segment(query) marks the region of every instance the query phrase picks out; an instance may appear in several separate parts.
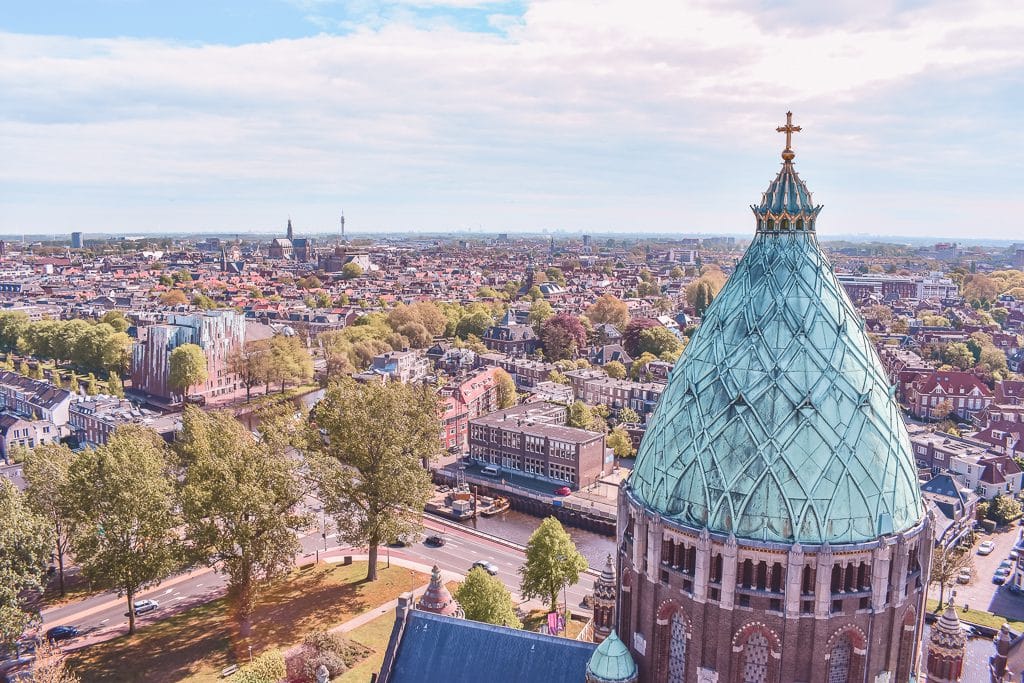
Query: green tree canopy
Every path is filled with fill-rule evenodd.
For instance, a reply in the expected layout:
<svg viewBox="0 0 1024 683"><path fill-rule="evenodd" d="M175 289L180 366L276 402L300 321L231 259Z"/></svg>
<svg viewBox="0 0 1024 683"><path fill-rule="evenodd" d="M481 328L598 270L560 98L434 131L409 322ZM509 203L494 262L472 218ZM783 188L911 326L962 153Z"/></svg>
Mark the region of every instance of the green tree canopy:
<svg viewBox="0 0 1024 683"><path fill-rule="evenodd" d="M615 427L607 437L606 445L613 449L614 453L617 458L622 458L631 457L635 452L630 437L624 428L620 427Z"/></svg>
<svg viewBox="0 0 1024 683"><path fill-rule="evenodd" d="M135 633L135 615L132 606L139 591L160 581L179 565L176 502L173 481L170 475L166 446L161 438L150 429L135 424L117 428L106 445L79 455L69 470L71 517L74 529L72 543L77 561L86 575L97 585L116 589L126 597L129 611L129 634Z"/></svg>
<svg viewBox="0 0 1024 683"><path fill-rule="evenodd" d="M181 507L187 537L199 558L228 577L228 596L240 634L244 639L250 635L252 613L261 587L288 572L294 565L294 556L300 549L296 535L308 521L298 510L304 494L296 460L282 455L271 441L273 430L263 429L267 436L257 441L229 411L205 412L189 405L184 412L182 429L174 445L182 467Z"/></svg>
<svg viewBox="0 0 1024 683"><path fill-rule="evenodd" d="M32 509L47 519L53 529L55 554L57 562L60 595L64 597L65 591L64 560L70 548L72 532L71 510L72 493L69 487L69 476L70 468L76 456L65 444L43 444L30 451L24 462L23 475L26 485L25 495Z"/></svg>
<svg viewBox="0 0 1024 683"><path fill-rule="evenodd" d="M37 602L30 600L31 593L42 589L49 555L54 545L53 533L49 519L31 509L24 497L8 479L0 477L0 583L0 644L13 645L27 627L39 622L39 610Z"/></svg>
<svg viewBox="0 0 1024 683"><path fill-rule="evenodd" d="M509 591L501 580L489 574L481 568L475 567L467 574L466 578L456 590L454 596L464 611L466 619L514 628L521 628L522 624L517 615L514 602Z"/></svg>
<svg viewBox="0 0 1024 683"><path fill-rule="evenodd" d="M349 262L342 267L341 274L343 279L348 280L356 279L363 275L363 269L357 262Z"/></svg>
<svg viewBox="0 0 1024 683"><path fill-rule="evenodd" d="M518 399L517 391L515 382L509 373L499 367L495 372L495 377L497 385L498 399L498 408L503 409L510 408L516 404Z"/></svg>
<svg viewBox="0 0 1024 683"><path fill-rule="evenodd" d="M206 357L201 348L194 344L184 344L175 348L171 353L168 361L169 365L168 384L175 390L183 394L187 394L191 387L205 382L208 378Z"/></svg>
<svg viewBox="0 0 1024 683"><path fill-rule="evenodd" d="M420 525L420 516L432 490L430 476L423 464L439 455L441 429L437 396L430 388L410 386L399 382L360 384L346 378L330 386L322 399L313 409L306 441L311 470L318 485L320 499L337 523L339 535L349 543L369 545L368 580L376 580L378 547L402 534L416 531Z"/></svg>
<svg viewBox="0 0 1024 683"><path fill-rule="evenodd" d="M579 575L589 567L587 561L578 551L571 538L556 518L548 516L530 537L526 547L524 564L519 571L522 576L520 592L527 599L537 598L545 600L549 605L551 611L557 611L558 595L565 585L575 585L579 580Z"/></svg>

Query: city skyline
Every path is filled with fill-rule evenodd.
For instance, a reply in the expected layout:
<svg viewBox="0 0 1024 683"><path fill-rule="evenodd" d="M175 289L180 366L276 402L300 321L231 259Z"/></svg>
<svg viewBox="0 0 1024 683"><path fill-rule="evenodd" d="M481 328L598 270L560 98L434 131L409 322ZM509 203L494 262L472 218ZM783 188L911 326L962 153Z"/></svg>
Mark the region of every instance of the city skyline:
<svg viewBox="0 0 1024 683"><path fill-rule="evenodd" d="M804 130L793 139L798 171L812 173L825 204L821 237L868 234L912 238L1014 238L1019 232L1022 137L1014 125L1019 108L1024 16L994 3L890 3L867 10L851 2L822 9L807 3L757 10L754 2L649 4L637 11L604 4L580 11L578 3L415 0L368 4L299 0L269 3L186 3L173 11L145 3L44 2L18 8L1 18L0 84L12 95L0 109L0 128L7 152L0 185L7 200L0 214L0 233L273 232L288 214L310 233L330 231L344 207L350 232L536 232L752 234L751 187L759 187L768 150L782 150L785 139L775 131L791 108Z"/></svg>

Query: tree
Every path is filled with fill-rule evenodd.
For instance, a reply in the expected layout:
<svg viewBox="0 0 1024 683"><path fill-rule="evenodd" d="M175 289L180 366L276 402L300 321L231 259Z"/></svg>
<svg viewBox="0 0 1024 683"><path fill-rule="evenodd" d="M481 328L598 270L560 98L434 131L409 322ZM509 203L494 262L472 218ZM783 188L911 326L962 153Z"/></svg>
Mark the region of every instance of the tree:
<svg viewBox="0 0 1024 683"><path fill-rule="evenodd" d="M638 317L631 320L624 330L622 342L627 353L634 358L641 355L640 346L641 340L640 335L644 330L656 328L661 326L660 322L652 318Z"/></svg>
<svg viewBox="0 0 1024 683"><path fill-rule="evenodd" d="M538 285L534 284L529 289L526 295L530 300L535 302L540 299L544 296Z"/></svg>
<svg viewBox="0 0 1024 683"><path fill-rule="evenodd" d="M609 324L621 331L625 329L630 317L627 304L611 294L604 294L592 305L586 311L585 315L594 325Z"/></svg>
<svg viewBox="0 0 1024 683"><path fill-rule="evenodd" d="M931 409L930 416L933 418L940 420L946 420L954 410L954 405L950 399L944 399Z"/></svg>
<svg viewBox="0 0 1024 683"><path fill-rule="evenodd" d="M101 317L100 321L108 324L117 332L127 332L130 326L129 322L121 311L112 310L107 312Z"/></svg>
<svg viewBox="0 0 1024 683"><path fill-rule="evenodd" d="M168 383L171 388L182 394L187 394L192 386L203 383L208 379L207 362L204 352L197 344L184 344L177 347L171 352L168 362L169 366Z"/></svg>
<svg viewBox="0 0 1024 683"><path fill-rule="evenodd" d="M564 586L576 584L579 580L579 574L588 568L588 562L578 551L571 538L556 518L548 516L530 537L525 550L525 564L518 570L522 576L520 592L525 599L536 598L546 600L552 612L557 610L558 595Z"/></svg>
<svg viewBox="0 0 1024 683"><path fill-rule="evenodd" d="M552 361L574 358L586 344L586 332L579 319L569 313L560 313L547 320L541 327L540 338L544 346L546 357Z"/></svg>
<svg viewBox="0 0 1024 683"><path fill-rule="evenodd" d="M1001 525L1005 525L1020 517L1022 513L1022 506L1017 500L1010 496L1006 495L997 495L991 501L987 513L988 518L996 522Z"/></svg>
<svg viewBox="0 0 1024 683"><path fill-rule="evenodd" d="M348 280L357 279L363 275L363 268L356 262L352 261L352 262L347 263L342 267L341 274L343 279Z"/></svg>
<svg viewBox="0 0 1024 683"><path fill-rule="evenodd" d="M940 589L940 597L939 602L940 608L944 603L945 587L952 585L962 570L973 568L973 558L969 551L963 550L956 546L948 548L940 544L933 552L928 584L938 584Z"/></svg>
<svg viewBox="0 0 1024 683"><path fill-rule="evenodd" d="M651 378L651 373L648 367L649 363L657 361L657 357L650 353L645 352L638 358L634 361L631 367L631 373L634 379L638 381L649 381Z"/></svg>
<svg viewBox="0 0 1024 683"><path fill-rule="evenodd" d="M227 360L228 370L239 377L240 381L246 390L246 402L251 401L251 390L262 382L266 376L269 350L269 343L265 340L258 340L233 347L229 352Z"/></svg>
<svg viewBox="0 0 1024 683"><path fill-rule="evenodd" d="M505 409L514 406L518 400L517 390L515 382L509 373L499 367L495 372L495 378L498 395L498 405L499 409Z"/></svg>
<svg viewBox="0 0 1024 683"><path fill-rule="evenodd" d="M153 430L137 425L127 425L117 428L105 446L79 454L69 470L71 518L74 528L72 543L77 561L86 576L97 585L115 589L127 599L129 619L129 634L135 634L134 600L139 591L160 581L177 567L179 543L176 530L179 524L175 511L176 503L163 440Z"/></svg>
<svg viewBox="0 0 1024 683"><path fill-rule="evenodd" d="M657 327L653 327L642 330L639 334L638 343L638 349L641 354L648 353L657 356L665 354L678 354L683 348L683 342L666 327L660 325Z"/></svg>
<svg viewBox="0 0 1024 683"><path fill-rule="evenodd" d="M607 437L606 445L614 450L615 457L620 458L631 457L635 452L630 437L623 427L615 427Z"/></svg>
<svg viewBox="0 0 1024 683"><path fill-rule="evenodd" d="M73 394L78 394L80 390L79 380L76 373L72 371L70 377L68 389Z"/></svg>
<svg viewBox="0 0 1024 683"><path fill-rule="evenodd" d="M351 359L352 346L341 330L322 332L317 338L325 363L325 371L328 382L333 378L342 375L349 375L356 371Z"/></svg>
<svg viewBox="0 0 1024 683"><path fill-rule="evenodd" d="M313 365L311 357L299 338L295 336L276 335L269 341L269 351L267 359L267 370L271 378L280 384L280 389L282 393L287 383L299 383L310 380L313 375Z"/></svg>
<svg viewBox="0 0 1024 683"><path fill-rule="evenodd" d="M619 361L611 361L602 366L608 376L614 379L625 379L627 372L624 364Z"/></svg>
<svg viewBox="0 0 1024 683"><path fill-rule="evenodd" d="M300 483L298 461L282 455L274 446L277 430L263 429L265 435L257 441L229 411L205 412L189 405L184 412L182 429L174 446L183 468L181 504L186 536L200 558L228 577L227 593L241 637L248 638L251 632L251 618L260 589L270 581L285 574L293 567L295 553L301 550L295 534L309 521L297 511L305 493Z"/></svg>
<svg viewBox="0 0 1024 683"><path fill-rule="evenodd" d="M479 309L470 313L468 313L459 320L455 332L456 336L464 340L473 335L482 338L490 327L495 323L492 317L486 310Z"/></svg>
<svg viewBox="0 0 1024 683"><path fill-rule="evenodd" d="M182 290L176 289L171 289L161 295L160 299L163 304L167 306L177 306L189 303L188 297Z"/></svg>
<svg viewBox="0 0 1024 683"><path fill-rule="evenodd" d="M368 581L376 580L378 545L419 529L422 511L432 491L430 475L423 465L438 456L440 448L438 436L441 428L437 396L430 388L410 386L399 382L360 384L346 378L328 388L323 399L313 408L307 439L310 465L326 510L335 518L340 536L347 542L369 545Z"/></svg>
<svg viewBox="0 0 1024 683"><path fill-rule="evenodd" d="M0 643L12 647L26 627L39 621L39 604L29 599L32 593L41 590L47 566L47 561L53 546L53 532L47 519L31 509L24 497L7 478L0 478L0 518L3 522L0 526Z"/></svg>
<svg viewBox="0 0 1024 683"><path fill-rule="evenodd" d="M633 424L641 422L641 416L634 410L628 407L624 407L618 411L617 417L620 422L626 424Z"/></svg>
<svg viewBox="0 0 1024 683"><path fill-rule="evenodd" d="M44 641L37 644L34 657L27 678L19 678L18 680L28 683L80 683L79 677L65 669L65 656L56 646Z"/></svg>
<svg viewBox="0 0 1024 683"><path fill-rule="evenodd" d="M25 493L28 502L34 511L47 519L53 530L55 557L57 564L60 596L65 596L64 561L70 547L72 533L69 476L70 468L76 456L65 444L45 444L36 447L27 456L24 463L23 476L26 483Z"/></svg>
<svg viewBox="0 0 1024 683"><path fill-rule="evenodd" d="M467 574L466 578L455 591L454 596L463 610L466 618L471 620L514 628L522 628L522 624L516 614L515 606L510 593L501 580L489 574L481 568L475 567Z"/></svg>
<svg viewBox="0 0 1024 683"><path fill-rule="evenodd" d="M581 401L577 400L570 405L568 411L567 422L568 426L583 429L589 429L593 422L593 414L588 406Z"/></svg>
<svg viewBox="0 0 1024 683"><path fill-rule="evenodd" d="M946 345L942 355L944 362L957 368L963 370L974 367L976 360L974 355L964 342L955 342Z"/></svg>
<svg viewBox="0 0 1024 683"><path fill-rule="evenodd" d="M109 394L118 398L125 398L123 383L118 373L114 372L111 372L108 377L107 382Z"/></svg>
<svg viewBox="0 0 1024 683"><path fill-rule="evenodd" d="M535 333L539 335L544 322L554 316L554 310L550 304L541 297L532 303L528 316L527 321L533 328Z"/></svg>

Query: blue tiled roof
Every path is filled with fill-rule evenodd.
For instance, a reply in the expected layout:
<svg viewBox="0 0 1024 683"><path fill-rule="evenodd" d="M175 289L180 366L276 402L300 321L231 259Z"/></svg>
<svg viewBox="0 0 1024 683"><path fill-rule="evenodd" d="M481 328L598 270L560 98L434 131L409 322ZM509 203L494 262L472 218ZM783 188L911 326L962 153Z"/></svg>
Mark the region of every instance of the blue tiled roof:
<svg viewBox="0 0 1024 683"><path fill-rule="evenodd" d="M412 610L399 644L389 683L582 683L585 678L586 666L597 645L589 643Z"/></svg>
<svg viewBox="0 0 1024 683"><path fill-rule="evenodd" d="M909 529L922 520L924 510L907 432L890 386L857 311L837 280L812 231L759 231L710 309L675 368L640 447L630 482L637 497L652 509L689 526L761 541L816 543L854 543ZM801 186L786 195L806 211L809 193Z"/></svg>

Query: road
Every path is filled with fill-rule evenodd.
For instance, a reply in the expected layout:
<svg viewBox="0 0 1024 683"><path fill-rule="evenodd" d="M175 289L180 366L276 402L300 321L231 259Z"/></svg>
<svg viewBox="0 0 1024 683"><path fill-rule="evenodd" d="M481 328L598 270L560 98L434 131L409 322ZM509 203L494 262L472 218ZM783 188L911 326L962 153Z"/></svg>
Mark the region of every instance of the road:
<svg viewBox="0 0 1024 683"><path fill-rule="evenodd" d="M1020 527L1015 524L1005 530L992 534L977 533L977 542L972 549L973 556L972 579L967 585L953 584L956 591L956 604L962 606L966 604L972 608L981 609L1015 620L1024 620L1024 595L1014 594L1006 588L992 582L992 578L1000 563L1007 558L1018 538ZM988 539L995 544L995 550L985 557L976 553L978 544ZM938 600L938 587L933 587L928 596ZM947 587L947 600L950 591Z"/></svg>
<svg viewBox="0 0 1024 683"><path fill-rule="evenodd" d="M425 545L421 539L409 546L398 548L381 548L379 560L386 563L389 557L398 557L464 575L476 560L487 559L499 568L498 575L524 609L542 606L536 601L524 603L518 598L519 570L524 561L524 552L500 540L482 537L461 526L430 518L425 520L424 536L439 531L446 540L445 546L435 548ZM123 634L128 626L126 600L110 591L79 601L47 609L43 613L43 630L58 625L75 625L85 635L70 643L70 647L82 647ZM140 628L194 606L222 596L225 588L225 578L211 570L204 568L170 578L158 586L140 593L135 599L156 599L160 604L160 609L138 617L137 624ZM299 538L303 551L298 563L314 561L320 555L336 559L348 553L357 554L366 552L338 544L334 534L328 534L326 551L320 531ZM580 582L566 590L570 609L578 613L587 613L580 603L593 589L593 575L583 575Z"/></svg>

